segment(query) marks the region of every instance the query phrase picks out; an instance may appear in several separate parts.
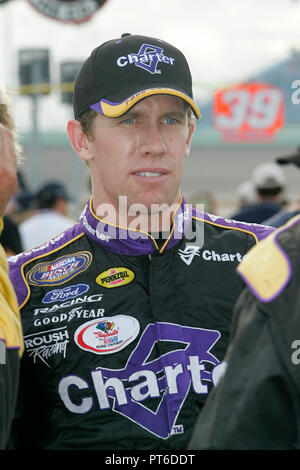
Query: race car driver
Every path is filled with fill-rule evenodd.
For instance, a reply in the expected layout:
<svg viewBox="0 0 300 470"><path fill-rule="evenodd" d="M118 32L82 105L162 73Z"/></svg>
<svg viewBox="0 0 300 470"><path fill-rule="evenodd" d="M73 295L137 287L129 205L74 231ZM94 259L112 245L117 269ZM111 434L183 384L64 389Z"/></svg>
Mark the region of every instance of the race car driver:
<svg viewBox="0 0 300 470"><path fill-rule="evenodd" d="M11 278L17 292L23 322L25 349L21 372L20 400L13 427L12 440L14 448L55 449L184 449L190 438L194 420L219 376L230 330L232 308L243 287L243 282L234 270L249 249L273 230L266 227L239 223L193 210L185 201L180 192L184 161L189 152L196 118L201 116L193 98L191 74L185 57L177 48L159 39L127 34L98 46L83 65L76 80L74 92L74 118L68 122L68 134L73 148L90 169L92 181L92 196L76 225L44 244L10 260Z"/></svg>

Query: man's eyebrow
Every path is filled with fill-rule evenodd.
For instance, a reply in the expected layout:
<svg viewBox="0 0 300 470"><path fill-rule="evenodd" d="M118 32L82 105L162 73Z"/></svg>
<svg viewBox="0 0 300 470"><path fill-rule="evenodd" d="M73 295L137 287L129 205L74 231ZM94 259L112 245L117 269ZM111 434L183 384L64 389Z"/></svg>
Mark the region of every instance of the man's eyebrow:
<svg viewBox="0 0 300 470"><path fill-rule="evenodd" d="M174 117L184 117L186 113L185 113L184 109L183 111L173 110L169 110L164 112L161 114L161 117L173 116ZM124 113L123 117L130 116L138 116L143 115L143 112L137 111L134 110L134 108L131 112L130 109L125 115Z"/></svg>
<svg viewBox="0 0 300 470"><path fill-rule="evenodd" d="M115 121L127 119L131 117L138 117L143 116L144 113L138 110L132 109L130 109L125 113L113 119L117 120ZM162 118L171 117L183 119L186 115L186 114L185 110L180 111L176 110L170 110L165 112L159 117Z"/></svg>
<svg viewBox="0 0 300 470"><path fill-rule="evenodd" d="M119 117L120 119L124 118L126 119L128 117L134 116L138 116L142 114L141 112L140 114L140 112L133 109L131 109L129 110L120 116Z"/></svg>
<svg viewBox="0 0 300 470"><path fill-rule="evenodd" d="M170 116L177 117L181 117L181 118L185 116L186 114L186 113L183 109L183 111L174 110L174 111L171 110L166 112L162 115L163 117Z"/></svg>
<svg viewBox="0 0 300 470"><path fill-rule="evenodd" d="M123 121L125 118L125 120L131 117L137 117L141 114L139 112L132 109L130 110L129 110L125 113L119 116L113 118L109 118L111 119L115 122Z"/></svg>

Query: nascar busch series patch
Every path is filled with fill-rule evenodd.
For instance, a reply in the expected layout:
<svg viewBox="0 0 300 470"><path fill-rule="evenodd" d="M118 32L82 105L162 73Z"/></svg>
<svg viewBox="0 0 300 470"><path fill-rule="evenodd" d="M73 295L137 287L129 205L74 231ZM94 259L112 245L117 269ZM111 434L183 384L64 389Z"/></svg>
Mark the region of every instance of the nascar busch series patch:
<svg viewBox="0 0 300 470"><path fill-rule="evenodd" d="M89 321L80 326L76 331L74 337L76 344L82 349L98 354L110 354L119 351L124 348L136 338L139 332L140 328L139 322L133 317L121 315L110 317L106 317L96 320Z"/></svg>
<svg viewBox="0 0 300 470"><path fill-rule="evenodd" d="M223 365L210 351L221 335L219 331L190 327L169 323L158 322L153 324L149 324L139 339L137 345L128 358L125 366L121 369L114 369L99 367L89 372L89 381L78 375L68 375L61 378L58 391L64 404L69 411L76 414L85 414L95 407L101 410L110 410L123 416L162 439L167 439L175 433L183 433L184 429L178 418L185 401L190 391L198 395L207 395L209 390L208 385L216 385ZM160 341L168 341L173 343L173 350L153 358L152 352ZM96 326L99 322L90 322L84 325L88 328L92 324L87 341L97 330ZM101 319L116 323L114 327L108 326L108 330L116 329L118 316L109 318ZM78 401L78 394L84 390L84 398ZM79 336L82 330L78 330L77 337ZM97 343L94 337L93 344ZM130 325L128 321L127 332Z"/></svg>
<svg viewBox="0 0 300 470"><path fill-rule="evenodd" d="M39 286L44 285L59 285L71 279L81 272L85 271L90 266L92 259L92 253L85 251L84 251L60 257L51 262L46 262L36 264L27 274L26 277L28 284Z"/></svg>
<svg viewBox="0 0 300 470"><path fill-rule="evenodd" d="M132 282L135 276L133 272L129 269L124 267L113 267L101 273L96 279L97 284L103 287L108 288L112 288L122 286Z"/></svg>

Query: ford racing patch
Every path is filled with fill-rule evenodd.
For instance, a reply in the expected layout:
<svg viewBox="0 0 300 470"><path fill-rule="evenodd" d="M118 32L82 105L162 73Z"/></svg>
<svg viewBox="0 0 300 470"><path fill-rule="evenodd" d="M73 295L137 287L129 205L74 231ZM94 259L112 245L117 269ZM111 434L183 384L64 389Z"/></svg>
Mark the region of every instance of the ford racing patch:
<svg viewBox="0 0 300 470"><path fill-rule="evenodd" d="M47 262L39 263L32 268L26 275L27 282L32 285L40 286L45 285L59 285L64 283L84 271L90 266L92 259L91 252L84 251L60 257L51 262Z"/></svg>
<svg viewBox="0 0 300 470"><path fill-rule="evenodd" d="M68 299L72 299L77 297L85 293L89 290L89 285L85 284L78 284L76 285L68 286L62 289L58 289L52 290L46 294L44 298L42 299L42 303L46 304L53 303L59 301L64 302L68 300Z"/></svg>

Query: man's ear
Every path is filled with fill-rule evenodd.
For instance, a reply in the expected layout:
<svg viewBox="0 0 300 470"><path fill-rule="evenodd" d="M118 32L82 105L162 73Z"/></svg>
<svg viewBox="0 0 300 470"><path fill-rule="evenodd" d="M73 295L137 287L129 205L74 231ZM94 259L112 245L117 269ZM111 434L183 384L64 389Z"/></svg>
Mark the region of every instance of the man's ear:
<svg viewBox="0 0 300 470"><path fill-rule="evenodd" d="M186 157L189 155L191 146L192 138L195 128L195 122L194 118L190 124L189 123L188 130L188 134L186 142L186 146L185 157Z"/></svg>
<svg viewBox="0 0 300 470"><path fill-rule="evenodd" d="M91 148L90 142L87 136L83 131L79 121L74 119L67 122L67 130L70 141L73 148L80 158L85 161L89 161L92 157Z"/></svg>

